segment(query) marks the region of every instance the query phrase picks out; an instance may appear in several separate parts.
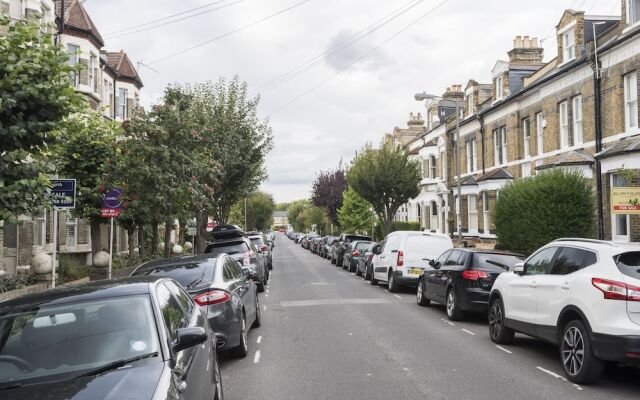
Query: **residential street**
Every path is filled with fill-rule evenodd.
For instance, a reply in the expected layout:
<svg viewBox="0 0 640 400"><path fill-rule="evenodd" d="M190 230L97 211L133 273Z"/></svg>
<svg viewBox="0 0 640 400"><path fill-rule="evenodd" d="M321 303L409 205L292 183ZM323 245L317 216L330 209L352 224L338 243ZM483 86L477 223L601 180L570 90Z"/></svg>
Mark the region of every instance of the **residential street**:
<svg viewBox="0 0 640 400"><path fill-rule="evenodd" d="M269 290L261 295L263 322L261 327L250 332L249 356L239 360L225 357L221 363L226 399L390 399L605 399L636 399L640 390L639 372L628 368L609 368L597 385L581 387L565 381L555 348L524 336L518 336L514 345L499 348L490 341L486 324L481 317L471 322L455 323L447 322L442 306L423 308L416 305L414 291L405 291L397 295L389 293L384 285L373 287L362 279L340 269L303 249L282 235L278 235L274 252L274 269Z"/></svg>

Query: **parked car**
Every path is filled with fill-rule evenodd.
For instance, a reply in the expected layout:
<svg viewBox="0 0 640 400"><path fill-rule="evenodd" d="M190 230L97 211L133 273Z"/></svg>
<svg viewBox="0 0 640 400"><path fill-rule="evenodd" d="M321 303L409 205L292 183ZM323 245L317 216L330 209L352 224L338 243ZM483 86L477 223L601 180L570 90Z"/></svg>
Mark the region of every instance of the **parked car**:
<svg viewBox="0 0 640 400"><path fill-rule="evenodd" d="M300 234L296 237L295 241L296 243L301 244L302 244L305 239L306 239L307 235L308 234Z"/></svg>
<svg viewBox="0 0 640 400"><path fill-rule="evenodd" d="M266 263L269 270L273 270L272 255L272 248L266 235L260 232L248 232L247 236L253 244L262 255Z"/></svg>
<svg viewBox="0 0 640 400"><path fill-rule="evenodd" d="M346 269L350 272L357 272L357 262L361 252L364 252L371 243L370 241L357 240L352 242L349 246L347 251L345 251L343 258L342 268Z"/></svg>
<svg viewBox="0 0 640 400"><path fill-rule="evenodd" d="M204 307L211 329L217 334L219 350L230 350L235 357L246 357L248 349L247 334L249 327L257 327L261 324L259 304L256 286L250 277L252 272L250 268L241 266L237 261L224 253L214 257L210 254L201 255L151 261L143 264L134 270L131 275L164 276L177 280L198 305Z"/></svg>
<svg viewBox="0 0 640 400"><path fill-rule="evenodd" d="M309 250L310 250L311 241L317 238L318 237L315 233L312 233L305 235L304 239L301 241L301 245L304 249Z"/></svg>
<svg viewBox="0 0 640 400"><path fill-rule="evenodd" d="M223 399L223 392L217 356L215 335L206 320L205 310L198 307L177 283L171 279L155 277L136 277L114 280L97 281L78 286L62 287L28 295L0 303L0 391L2 400L47 399L55 400L72 399L169 399L180 393L180 399L191 400L209 398Z"/></svg>
<svg viewBox="0 0 640 400"><path fill-rule="evenodd" d="M373 275L370 281L372 285L377 285L379 281L386 281L390 292L397 292L401 286L417 286L421 274L429 265L429 261L435 259L447 250L453 248L452 240L448 235L435 233L412 231L397 231L388 235L381 243L378 254L373 260Z"/></svg>
<svg viewBox="0 0 640 400"><path fill-rule="evenodd" d="M342 266L343 258L345 252L350 244L354 241L358 240L371 241L371 237L364 235L351 234L347 234L343 233L339 237L337 242L334 244L332 254L331 262L338 266Z"/></svg>
<svg viewBox="0 0 640 400"><path fill-rule="evenodd" d="M227 254L236 260L240 262L243 266L251 268L253 277L255 278L259 292L263 292L269 277L269 271L261 252L255 247L250 239L246 237L244 232L238 227L234 225L220 225L215 227L212 233L215 240L206 247L205 253L212 254Z"/></svg>
<svg viewBox="0 0 640 400"><path fill-rule="evenodd" d="M322 241L320 245L319 252L318 254L325 259L329 257L328 256L332 242L338 238L334 236L325 236Z"/></svg>
<svg viewBox="0 0 640 400"><path fill-rule="evenodd" d="M489 296L493 283L499 274L512 270L515 264L522 261L524 257L518 254L500 251L465 248L455 248L447 251L435 260L429 262L430 268L425 269L419 279L417 294L417 303L422 306L428 306L433 301L445 304L447 316L451 320L462 320L466 312L477 312L486 313L488 308Z"/></svg>
<svg viewBox="0 0 640 400"><path fill-rule="evenodd" d="M640 366L640 244L615 244L611 242L586 239L559 239L542 247L523 262L516 265L513 272L501 274L496 280L490 295L489 326L490 337L495 343L506 344L512 342L515 332L521 332L559 346L560 362L569 381L581 384L593 383L600 377L606 362L612 362Z"/></svg>
<svg viewBox="0 0 640 400"><path fill-rule="evenodd" d="M379 243L375 242L371 242L368 246L364 251L360 252L359 257L358 255L356 274L358 276L363 276L365 280L370 280L372 273L371 271L372 267L371 263L373 258L377 252L379 247Z"/></svg>
<svg viewBox="0 0 640 400"><path fill-rule="evenodd" d="M309 240L309 251L310 251L314 254L316 254L318 246L318 244L321 239L321 237L317 236L313 237Z"/></svg>

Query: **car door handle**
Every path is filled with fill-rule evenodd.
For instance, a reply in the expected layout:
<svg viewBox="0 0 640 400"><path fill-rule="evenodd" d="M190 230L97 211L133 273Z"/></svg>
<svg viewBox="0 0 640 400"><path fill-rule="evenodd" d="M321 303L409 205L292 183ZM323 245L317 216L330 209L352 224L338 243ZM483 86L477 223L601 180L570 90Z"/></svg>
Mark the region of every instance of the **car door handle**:
<svg viewBox="0 0 640 400"><path fill-rule="evenodd" d="M568 283L564 283L561 287L561 289L565 290L569 290L571 287Z"/></svg>
<svg viewBox="0 0 640 400"><path fill-rule="evenodd" d="M537 286L537 282L531 282L529 285L529 287L533 288L537 288L538 284Z"/></svg>

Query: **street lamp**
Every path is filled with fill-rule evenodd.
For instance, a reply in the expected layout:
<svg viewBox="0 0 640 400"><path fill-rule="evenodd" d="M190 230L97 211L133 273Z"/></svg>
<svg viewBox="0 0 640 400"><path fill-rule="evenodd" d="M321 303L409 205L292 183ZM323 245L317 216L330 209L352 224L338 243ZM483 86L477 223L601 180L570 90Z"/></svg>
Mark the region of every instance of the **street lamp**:
<svg viewBox="0 0 640 400"><path fill-rule="evenodd" d="M372 226L371 237L373 241L375 238L375 215L373 207L369 207L371 208L369 209L372 214Z"/></svg>
<svg viewBox="0 0 640 400"><path fill-rule="evenodd" d="M461 209L461 178L460 155L460 123L459 102L455 99L456 129L456 145L455 149L456 153L456 164L457 186L457 195L459 207L456 207L458 238L460 245L462 245L462 238L461 215L460 213ZM430 100L434 100L438 99L443 100L449 100L442 97L423 92L414 94L414 99L417 101ZM456 204L454 200L454 208Z"/></svg>

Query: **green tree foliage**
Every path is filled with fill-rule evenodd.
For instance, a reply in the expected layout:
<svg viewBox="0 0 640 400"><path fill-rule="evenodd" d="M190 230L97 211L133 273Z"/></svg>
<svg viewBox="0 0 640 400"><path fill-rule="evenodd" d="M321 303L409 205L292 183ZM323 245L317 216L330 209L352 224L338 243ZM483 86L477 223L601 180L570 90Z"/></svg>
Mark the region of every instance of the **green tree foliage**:
<svg viewBox="0 0 640 400"><path fill-rule="evenodd" d="M70 80L72 69L66 62L68 55L61 47L53 44L52 35L41 33L39 25L23 22L10 23L8 18L0 16L0 27L4 28L8 27L8 33L0 36L0 220L15 221L17 215L37 210L47 205L47 200L43 194L49 186L47 174L52 172L47 159L48 147L56 141L55 131L61 128L64 119L80 105L81 97L75 93Z"/></svg>
<svg viewBox="0 0 640 400"><path fill-rule="evenodd" d="M321 234L326 232L327 215L324 209L316 206L308 206L299 214L298 219L298 223L302 224L303 230L308 231L312 229L315 225L317 233Z"/></svg>
<svg viewBox="0 0 640 400"><path fill-rule="evenodd" d="M287 210L289 223L293 226L294 230L299 231L303 231L305 227L304 221L301 217L301 213L307 208L311 206L310 202L307 200L298 200L291 202Z"/></svg>
<svg viewBox="0 0 640 400"><path fill-rule="evenodd" d="M386 233L392 232L393 217L400 206L419 194L420 168L418 162L410 160L407 152L401 147L386 142L381 145L380 149L373 149L369 145L356 155L347 174L348 183L360 196L371 204L383 225Z"/></svg>
<svg viewBox="0 0 640 400"><path fill-rule="evenodd" d="M312 191L311 202L316 206L324 209L331 221L336 224L339 224L338 213L338 209L342 206L343 200L343 194L347 187L346 179L344 170L340 167L335 171L322 171L317 177L313 184Z"/></svg>
<svg viewBox="0 0 640 400"><path fill-rule="evenodd" d="M371 204L358 195L356 191L353 188L349 187L344 194L343 206L338 211L338 218L341 229L345 232L366 232L371 234L373 220L372 219Z"/></svg>
<svg viewBox="0 0 640 400"><path fill-rule="evenodd" d="M253 193L247 197L246 206L246 210L247 224L244 229L251 231L255 230L264 231L270 228L273 220L272 217L275 207L275 203L272 196L267 193L258 191ZM245 208L245 203L243 199L240 202L236 203L232 209L228 222L244 226Z"/></svg>
<svg viewBox="0 0 640 400"><path fill-rule="evenodd" d="M593 190L588 180L578 172L569 172L561 170L552 170L529 178L517 180L510 184L500 191L495 207L494 218L499 247L528 255L546 243L561 237L593 237L595 232L594 209L595 200Z"/></svg>

